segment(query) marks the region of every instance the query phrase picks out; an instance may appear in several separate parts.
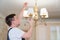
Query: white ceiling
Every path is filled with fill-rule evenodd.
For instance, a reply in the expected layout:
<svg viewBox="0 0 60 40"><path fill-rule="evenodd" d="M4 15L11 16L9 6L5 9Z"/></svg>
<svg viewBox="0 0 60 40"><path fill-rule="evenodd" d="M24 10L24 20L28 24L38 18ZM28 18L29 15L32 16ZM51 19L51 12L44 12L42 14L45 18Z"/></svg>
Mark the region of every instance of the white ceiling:
<svg viewBox="0 0 60 40"><path fill-rule="evenodd" d="M11 13L19 13L21 8L22 8L24 2L28 2L28 7L33 7L35 2L35 0L0 0L0 14L4 15L5 16ZM49 18L60 18L60 0L39 0L37 1L38 7L39 9L44 8L42 7L47 8L49 14Z"/></svg>

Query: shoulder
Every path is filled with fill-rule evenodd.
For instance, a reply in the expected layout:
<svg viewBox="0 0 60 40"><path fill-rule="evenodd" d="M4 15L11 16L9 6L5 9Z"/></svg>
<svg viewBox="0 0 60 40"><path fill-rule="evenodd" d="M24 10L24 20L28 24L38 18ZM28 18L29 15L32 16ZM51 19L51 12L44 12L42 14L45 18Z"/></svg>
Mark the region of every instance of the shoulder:
<svg viewBox="0 0 60 40"><path fill-rule="evenodd" d="M18 28L12 28L9 33L9 34L12 38L13 36L16 37L14 36L19 37L23 36L23 35L25 32Z"/></svg>
<svg viewBox="0 0 60 40"><path fill-rule="evenodd" d="M20 34L25 32L18 28L13 28L9 31L12 33L20 33Z"/></svg>
<svg viewBox="0 0 60 40"><path fill-rule="evenodd" d="M13 28L9 31L12 32L13 32L16 31L14 32L23 31L21 29L17 28Z"/></svg>

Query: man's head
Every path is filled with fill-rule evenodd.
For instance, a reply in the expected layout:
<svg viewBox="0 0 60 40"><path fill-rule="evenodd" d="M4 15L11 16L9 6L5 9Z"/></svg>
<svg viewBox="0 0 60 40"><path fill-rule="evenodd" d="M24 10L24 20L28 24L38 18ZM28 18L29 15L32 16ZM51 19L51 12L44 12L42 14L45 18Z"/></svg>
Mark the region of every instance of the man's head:
<svg viewBox="0 0 60 40"><path fill-rule="evenodd" d="M16 18L16 14L12 14L8 15L5 19L7 25L10 26L15 26L15 27L19 25L19 21L17 17Z"/></svg>

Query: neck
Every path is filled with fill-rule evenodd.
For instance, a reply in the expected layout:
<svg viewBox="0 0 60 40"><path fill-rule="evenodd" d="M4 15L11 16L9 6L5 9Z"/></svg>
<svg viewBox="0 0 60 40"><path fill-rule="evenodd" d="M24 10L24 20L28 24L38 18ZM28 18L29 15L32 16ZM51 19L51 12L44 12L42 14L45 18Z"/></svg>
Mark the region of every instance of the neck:
<svg viewBox="0 0 60 40"><path fill-rule="evenodd" d="M17 27L15 25L11 25L12 28Z"/></svg>

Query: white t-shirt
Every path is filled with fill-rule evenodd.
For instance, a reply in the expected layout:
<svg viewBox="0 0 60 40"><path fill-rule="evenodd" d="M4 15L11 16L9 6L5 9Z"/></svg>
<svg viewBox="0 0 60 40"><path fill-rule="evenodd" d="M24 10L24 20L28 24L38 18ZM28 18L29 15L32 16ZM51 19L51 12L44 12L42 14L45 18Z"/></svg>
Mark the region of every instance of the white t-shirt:
<svg viewBox="0 0 60 40"><path fill-rule="evenodd" d="M22 40L22 37L25 32L15 27L16 28L12 28L9 32L9 39L12 40Z"/></svg>

